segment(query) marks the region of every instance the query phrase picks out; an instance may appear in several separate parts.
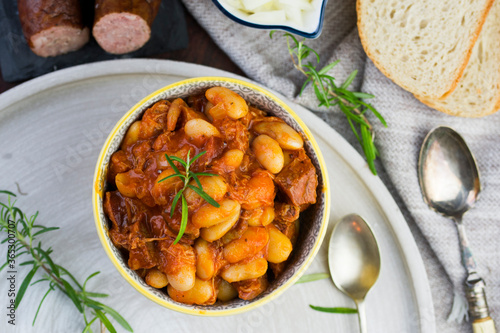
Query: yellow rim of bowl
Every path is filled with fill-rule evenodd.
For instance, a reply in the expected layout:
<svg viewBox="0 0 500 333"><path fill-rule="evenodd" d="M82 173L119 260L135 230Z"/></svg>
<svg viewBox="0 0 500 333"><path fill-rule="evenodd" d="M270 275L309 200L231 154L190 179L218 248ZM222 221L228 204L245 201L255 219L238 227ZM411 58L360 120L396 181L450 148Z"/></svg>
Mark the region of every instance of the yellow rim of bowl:
<svg viewBox="0 0 500 333"><path fill-rule="evenodd" d="M300 278L310 265L319 250L325 235L328 224L330 212L329 187L329 180L324 159L317 143L312 134L306 125L290 107L273 94L257 85L244 81L236 79L224 77L198 77L177 82L160 89L152 93L133 106L120 120L115 126L109 135L100 153L94 175L93 190L92 194L94 218L98 235L106 253L119 272L125 279L130 284L143 295L149 299L167 308L186 314L208 316L219 316L236 314L248 311L275 299L296 282ZM214 311L214 310L191 309L168 302L152 294L146 290L140 285L126 272L117 259L107 241L107 231L102 228L98 209L100 194L98 190L101 177L101 168L105 156L113 139L126 120L140 107L147 103L154 97L166 91L179 86L194 83L202 81L224 81L248 87L268 97L276 102L293 117L300 126L313 148L317 156L320 166L323 182L323 190L325 197L325 211L321 225L318 238L308 257L303 264L292 277L268 296L246 305L232 309Z"/></svg>

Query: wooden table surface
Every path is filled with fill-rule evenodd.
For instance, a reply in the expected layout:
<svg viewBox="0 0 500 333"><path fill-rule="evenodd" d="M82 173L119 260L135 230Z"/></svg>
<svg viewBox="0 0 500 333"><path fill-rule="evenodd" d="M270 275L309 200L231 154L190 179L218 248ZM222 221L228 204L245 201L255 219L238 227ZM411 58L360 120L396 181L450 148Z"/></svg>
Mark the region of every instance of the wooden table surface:
<svg viewBox="0 0 500 333"><path fill-rule="evenodd" d="M185 49L153 56L150 58L175 60L199 64L208 66L232 72L244 76L246 76L237 65L232 62L229 58L212 40L204 30L186 10L186 19L188 28L189 40L189 46ZM0 80L0 93L1 93L23 82L9 83L5 82L2 77Z"/></svg>

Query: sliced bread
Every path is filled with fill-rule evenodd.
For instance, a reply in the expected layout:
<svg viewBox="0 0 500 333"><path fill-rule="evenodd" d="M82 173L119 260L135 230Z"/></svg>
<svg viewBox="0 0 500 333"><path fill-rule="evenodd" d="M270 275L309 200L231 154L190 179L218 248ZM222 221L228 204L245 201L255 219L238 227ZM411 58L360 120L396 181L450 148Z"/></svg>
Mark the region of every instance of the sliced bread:
<svg viewBox="0 0 500 333"><path fill-rule="evenodd" d="M443 99L454 90L467 64L474 44L480 32L493 0L478 0L472 1L456 0L357 0L358 26L361 41L368 56L383 73L403 88L421 97L432 99Z"/></svg>
<svg viewBox="0 0 500 333"><path fill-rule="evenodd" d="M419 96L415 96L426 104L440 111L453 115L467 117L481 117L496 112L500 107L500 1L496 0L489 13L479 37L473 49L471 57L462 77L459 82L455 90L444 100L434 100Z"/></svg>

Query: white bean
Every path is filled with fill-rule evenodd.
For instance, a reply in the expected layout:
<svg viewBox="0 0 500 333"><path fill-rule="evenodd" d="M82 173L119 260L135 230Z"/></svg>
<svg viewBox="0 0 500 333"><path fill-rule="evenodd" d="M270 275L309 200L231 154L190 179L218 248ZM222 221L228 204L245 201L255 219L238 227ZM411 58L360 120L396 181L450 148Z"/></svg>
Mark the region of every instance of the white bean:
<svg viewBox="0 0 500 333"><path fill-rule="evenodd" d="M269 224L268 229L269 234L268 257L268 261L272 263L280 263L287 260L292 250L292 245L290 239L274 226Z"/></svg>
<svg viewBox="0 0 500 333"><path fill-rule="evenodd" d="M212 242L221 238L234 226L239 219L240 215L240 211L235 211L233 215L229 217L226 221L220 223L207 228L201 228L200 232L200 236L207 241Z"/></svg>
<svg viewBox="0 0 500 333"><path fill-rule="evenodd" d="M271 206L265 206L267 207L258 208L253 210L250 215L247 221L249 226L256 227L261 226L265 226L269 224L274 220L275 216L275 211L273 207Z"/></svg>
<svg viewBox="0 0 500 333"><path fill-rule="evenodd" d="M196 272L196 262L194 249L188 245L177 243L178 244L173 244L168 248L167 255L168 268L167 277L169 284L178 291L185 291L193 288L195 282Z"/></svg>
<svg viewBox="0 0 500 333"><path fill-rule="evenodd" d="M266 259L258 257L251 260L247 262L233 264L229 266L222 270L221 275L223 279L230 283L250 279L257 278L265 274L268 267L268 263Z"/></svg>
<svg viewBox="0 0 500 333"><path fill-rule="evenodd" d="M246 258L254 256L265 246L266 246L269 240L269 235L265 227L248 227L241 237L232 241L224 246L224 252L223 250L224 258L230 263L235 263L240 261Z"/></svg>
<svg viewBox="0 0 500 333"><path fill-rule="evenodd" d="M196 226L200 228L205 228L213 226L227 221L228 220L233 219L235 215L239 215L241 210L241 206L236 200L226 199L219 203L221 207L216 207L211 205L210 203L206 203L194 213L191 219L192 223Z"/></svg>
<svg viewBox="0 0 500 333"><path fill-rule="evenodd" d="M219 136L220 134L217 128L210 123L202 119L196 118L198 119L193 119L188 121L185 125L184 129L187 136L191 138L208 138L212 136Z"/></svg>
<svg viewBox="0 0 500 333"><path fill-rule="evenodd" d="M121 144L121 149L125 149L126 147L131 145L137 142L139 138L141 126L141 121L135 121L129 128Z"/></svg>
<svg viewBox="0 0 500 333"><path fill-rule="evenodd" d="M261 122L254 126L255 131L260 134L265 134L271 137L276 140L283 149L287 149L294 150L299 149L303 147L303 140L299 133L297 132L287 124L280 122Z"/></svg>
<svg viewBox="0 0 500 333"><path fill-rule="evenodd" d="M238 94L234 92L227 88L221 87L215 87L208 89L205 93L206 98L215 106L210 110L217 109L219 114L219 110L222 109L226 111L228 116L233 119L238 119L243 117L247 114L249 109L248 105L244 99ZM212 112L208 112L213 116Z"/></svg>
<svg viewBox="0 0 500 333"><path fill-rule="evenodd" d="M200 279L205 280L211 279L214 275L215 271L215 249L208 242L201 238L198 238L195 243L194 246L196 253L196 274Z"/></svg>
<svg viewBox="0 0 500 333"><path fill-rule="evenodd" d="M137 196L136 195L137 180L132 177L131 177L129 172L124 172L126 173L118 173L115 177L115 181L117 188L121 194L127 197L133 198Z"/></svg>
<svg viewBox="0 0 500 333"><path fill-rule="evenodd" d="M190 290L185 291L181 291L176 289L171 285L168 286L167 290L170 297L175 301L180 302L186 304L209 305L215 303L216 299L216 292L213 279L206 281L196 278L195 282L193 286Z"/></svg>
<svg viewBox="0 0 500 333"><path fill-rule="evenodd" d="M190 267L186 267L182 269L176 274L167 274L167 278L170 286L171 286L177 290L181 291L185 291L189 290L194 286L195 278L195 274L194 270L190 269Z"/></svg>
<svg viewBox="0 0 500 333"><path fill-rule="evenodd" d="M218 293L217 297L220 301L225 302L230 300L233 299L238 296L238 292L237 291L231 284L226 281L222 279L221 278L218 288Z"/></svg>
<svg viewBox="0 0 500 333"><path fill-rule="evenodd" d="M212 176L200 176L199 180L202 186L203 191L206 193L216 201L221 201L226 193L228 188L227 184L224 179L218 175ZM189 206L193 209L198 207L202 204L204 200L194 191L190 188L188 188L183 192ZM198 186L196 182L192 181L191 180L190 185Z"/></svg>
<svg viewBox="0 0 500 333"><path fill-rule="evenodd" d="M166 275L162 272L155 268L149 270L146 276L145 280L147 284L155 288L161 289L168 285L168 280Z"/></svg>
<svg viewBox="0 0 500 333"><path fill-rule="evenodd" d="M233 171L238 168L241 164L243 160L244 154L244 152L238 149L232 149L227 151L226 151L218 161L217 160L217 165L223 167L223 169L227 172Z"/></svg>
<svg viewBox="0 0 500 333"><path fill-rule="evenodd" d="M267 135L263 134L255 138L252 143L252 147L255 155L259 163L270 172L275 174L279 173L282 169L284 165L284 157L283 152L277 141Z"/></svg>

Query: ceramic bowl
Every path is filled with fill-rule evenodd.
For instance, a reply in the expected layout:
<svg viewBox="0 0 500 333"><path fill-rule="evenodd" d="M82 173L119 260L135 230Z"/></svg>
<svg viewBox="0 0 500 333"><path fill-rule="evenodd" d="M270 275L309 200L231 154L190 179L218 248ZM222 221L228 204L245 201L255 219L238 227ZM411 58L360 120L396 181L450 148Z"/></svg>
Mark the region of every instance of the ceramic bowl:
<svg viewBox="0 0 500 333"><path fill-rule="evenodd" d="M300 25L291 21L287 20L287 22L282 24L271 24L263 23L253 20L245 13L229 5L228 1L220 0L212 0L215 5L224 15L236 22L252 28L271 30L282 30L308 38L318 38L322 30L326 5L328 0L312 0L311 2L313 9L303 14L303 24Z"/></svg>
<svg viewBox="0 0 500 333"><path fill-rule="evenodd" d="M100 241L110 259L125 280L145 296L164 307L184 313L197 315L216 316L234 314L249 310L266 303L277 297L296 282L308 267L319 249L327 228L330 208L328 179L325 163L317 144L310 131L303 122L290 107L273 94L261 87L251 83L236 79L220 77L202 77L181 81L162 88L143 99L129 110L116 125L104 144L97 162L94 178L92 198L95 222ZM104 194L106 190L106 175L111 156L114 152L118 150L128 128L135 121L141 118L145 110L159 100L168 99L182 98L202 92L213 86L221 86L226 87L238 93L248 102L274 116L278 116L299 132L306 138L304 145L307 152L317 170L319 183L316 203L300 215L300 235L285 270L278 278L271 282L267 290L251 301L245 301L238 298L224 303L219 301L213 305L203 306L183 304L173 301L164 290L156 289L150 286L134 271L129 268L126 257L113 244L108 234L109 222L104 214L103 203Z"/></svg>

